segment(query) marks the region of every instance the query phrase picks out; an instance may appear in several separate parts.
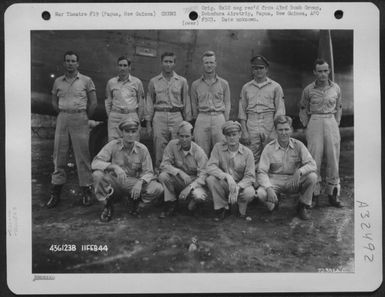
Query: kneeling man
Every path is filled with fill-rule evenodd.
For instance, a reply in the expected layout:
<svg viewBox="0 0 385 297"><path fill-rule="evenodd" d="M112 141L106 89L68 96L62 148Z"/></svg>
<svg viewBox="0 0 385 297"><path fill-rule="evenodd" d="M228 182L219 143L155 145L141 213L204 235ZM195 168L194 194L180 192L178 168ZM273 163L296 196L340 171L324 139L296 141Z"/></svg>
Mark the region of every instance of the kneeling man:
<svg viewBox="0 0 385 297"><path fill-rule="evenodd" d="M290 117L281 115L274 120L274 124L277 134L277 138L269 143L264 149L262 153L258 169L257 180L260 186L257 191L257 195L260 200L265 203L271 212L278 204L277 194L282 193L300 193L299 201L297 209L298 215L301 219L306 220L310 219L309 209L312 202L312 197L317 180L316 168L316 164L314 160L304 144L298 140L290 137L292 133L292 120Z"/></svg>
<svg viewBox="0 0 385 297"><path fill-rule="evenodd" d="M242 218L246 218L246 212L248 203L254 198L255 191L253 185L255 181L255 166L253 154L251 150L239 142L241 135L241 126L238 122L232 121L226 121L222 127L222 131L226 139L225 141L216 143L212 151L210 158L207 164L207 172L209 175L206 180L208 187L212 194L216 216L215 220L218 221L224 219L229 209L229 204L234 205L238 204L238 215Z"/></svg>
<svg viewBox="0 0 385 297"><path fill-rule="evenodd" d="M177 198L183 200L190 199L188 206L189 211L194 211L198 203L203 201L207 198L207 194L204 188L206 176L205 169L207 161L207 157L202 148L192 141L192 125L186 121L182 121L177 127L177 139L171 140L168 144L165 149L160 167L161 173L158 178L164 188L164 198L166 205L165 211L162 212L160 216L162 218L175 214L177 203Z"/></svg>
<svg viewBox="0 0 385 297"><path fill-rule="evenodd" d="M105 206L100 217L101 221L106 222L111 220L113 210L112 205L113 201L120 196L125 196L128 200L130 214L136 215L149 203L154 199L161 195L163 191L162 185L155 181L152 162L151 158L146 146L136 141L139 131L139 122L135 119L127 119L120 123L118 127L122 132L123 138L115 139L105 145L94 159L91 165L93 171L94 185L96 197L99 201L103 201Z"/></svg>

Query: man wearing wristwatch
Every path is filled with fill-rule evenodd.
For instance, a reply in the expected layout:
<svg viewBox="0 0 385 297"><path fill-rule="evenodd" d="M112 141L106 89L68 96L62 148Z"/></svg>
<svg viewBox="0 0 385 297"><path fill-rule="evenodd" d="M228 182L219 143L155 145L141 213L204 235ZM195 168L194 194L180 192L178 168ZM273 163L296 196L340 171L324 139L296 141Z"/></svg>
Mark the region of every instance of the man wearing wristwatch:
<svg viewBox="0 0 385 297"><path fill-rule="evenodd" d="M312 202L312 197L317 180L317 176L316 171L317 167L314 160L304 144L298 140L290 137L292 133L292 118L282 115L275 118L274 124L277 134L277 138L266 145L261 155L257 177L257 181L260 186L257 190L257 198L266 205L271 212L278 206L278 195L281 193L300 193L297 210L299 218L306 220L310 219L310 213L309 209Z"/></svg>
<svg viewBox="0 0 385 297"><path fill-rule="evenodd" d="M119 128L122 132L123 138L113 140L104 146L94 159L91 165L93 170L95 192L96 198L104 203L104 208L100 217L101 222L107 222L111 220L113 212L113 203L119 196L123 196L127 198L128 206L128 212L133 215L139 215L142 210L153 200L159 197L163 192L163 188L155 179L151 157L146 146L136 141L137 135L139 131L139 122L134 119L127 119L119 124Z"/></svg>
<svg viewBox="0 0 385 297"><path fill-rule="evenodd" d="M205 169L207 161L207 157L202 148L192 141L192 132L193 126L189 123L183 120L177 127L176 132L178 139L171 140L165 149L161 165L160 166L161 173L159 176L159 180L163 186L164 190L165 210L161 213L160 218L164 218L175 214L178 200L189 200L188 209L191 213L195 210L197 203L203 202L207 197L207 193L204 188L206 176Z"/></svg>

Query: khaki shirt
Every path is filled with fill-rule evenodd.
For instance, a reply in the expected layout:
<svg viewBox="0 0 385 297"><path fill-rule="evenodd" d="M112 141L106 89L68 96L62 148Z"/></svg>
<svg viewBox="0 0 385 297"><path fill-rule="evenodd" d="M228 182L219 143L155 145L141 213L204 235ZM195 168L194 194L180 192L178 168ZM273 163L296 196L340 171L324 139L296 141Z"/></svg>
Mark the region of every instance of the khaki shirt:
<svg viewBox="0 0 385 297"><path fill-rule="evenodd" d="M217 75L213 84L209 84L205 81L203 76L192 83L191 88L191 95L192 115L195 120L200 112L224 112L226 122L229 118L231 106L230 92L230 88L228 82L222 78Z"/></svg>
<svg viewBox="0 0 385 297"><path fill-rule="evenodd" d="M315 172L317 167L315 162L305 145L300 141L293 138L290 138L288 147L285 149L280 146L277 139L274 140L267 144L262 153L261 156L258 169L257 180L260 185L267 188L272 186L270 178L279 175L293 175L298 168L303 176L311 172Z"/></svg>
<svg viewBox="0 0 385 297"><path fill-rule="evenodd" d="M300 102L300 109L299 116L302 123L304 127L306 127L310 118L311 114L334 114L336 120L339 126L342 114L342 99L340 87L335 83L329 80L329 85L325 89L318 87L316 81L308 85L303 91L302 96Z"/></svg>
<svg viewBox="0 0 385 297"><path fill-rule="evenodd" d="M58 96L58 106L59 110L86 110L87 108L88 97L87 96L91 91L95 91L95 86L91 78L87 76L83 75L78 72L76 76L73 80L68 78L64 75L57 78L54 83L52 90L52 94Z"/></svg>
<svg viewBox="0 0 385 297"><path fill-rule="evenodd" d="M134 145L131 151L128 151L124 146L123 139L115 139L106 144L93 160L91 166L92 170L99 170L103 171L111 164L115 164L121 167L125 172L127 176L141 179L148 183L155 178L154 175L151 157L146 146L140 143L135 141Z"/></svg>
<svg viewBox="0 0 385 297"><path fill-rule="evenodd" d="M188 88L187 80L183 77L174 72L169 82L162 74L160 74L151 79L148 86L148 91L146 100L145 113L145 120L150 121L152 120L156 108L178 108L182 113L184 120L191 121L191 104L189 95Z"/></svg>
<svg viewBox="0 0 385 297"><path fill-rule="evenodd" d="M187 154L185 154L182 148L178 139L174 139L169 142L165 149L162 161L160 165L161 170L175 176L177 175L180 170L191 176L195 176L198 178L191 184L194 188L199 185L201 186L205 185L206 174L205 170L207 161L208 159L203 149L194 142L191 142L191 147Z"/></svg>
<svg viewBox="0 0 385 297"><path fill-rule="evenodd" d="M106 88L106 96L105 105L107 114L110 113L112 108L115 107L121 109L135 110L139 109L138 114L143 116L144 100L144 92L143 85L141 80L129 74L129 77L125 80L121 80L119 76L111 78L107 83Z"/></svg>
<svg viewBox="0 0 385 297"><path fill-rule="evenodd" d="M275 117L281 115L285 115L285 111L284 96L282 88L278 83L274 81L269 78L266 79L268 80L261 84L257 84L255 80L250 81L243 86L241 91L239 105L239 111L238 118L241 120L247 120L247 115L251 113L258 113L273 112Z"/></svg>
<svg viewBox="0 0 385 297"><path fill-rule="evenodd" d="M240 143L234 158L228 148L228 144L224 141L218 143L214 146L209 160L207 164L207 173L216 177L220 179L225 179L226 174L230 174L242 189L252 185L255 181L255 166L253 154L251 150Z"/></svg>

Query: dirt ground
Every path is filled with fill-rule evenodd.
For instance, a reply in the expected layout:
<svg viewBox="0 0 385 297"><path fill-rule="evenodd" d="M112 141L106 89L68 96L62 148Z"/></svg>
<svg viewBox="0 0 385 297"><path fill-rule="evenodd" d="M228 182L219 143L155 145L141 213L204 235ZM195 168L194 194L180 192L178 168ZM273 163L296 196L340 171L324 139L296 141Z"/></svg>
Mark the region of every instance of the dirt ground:
<svg viewBox="0 0 385 297"><path fill-rule="evenodd" d="M73 167L68 167L69 182L65 186L60 204L54 209L43 208L49 194L50 178L53 167L52 161L53 139L40 136L32 133L32 249L33 273L118 273L203 272L317 272L327 269L340 272L354 272L354 219L353 215L354 187L353 138L343 139L341 147L340 171L342 190L341 199L346 207L340 209L328 207L327 196L321 196L320 206L312 211L312 221L302 221L295 216L296 196L285 196L281 202L279 210L270 213L260 204L253 202L249 205L248 214L253 220L247 221L231 216L220 222L214 222L212 203L208 202L203 205L197 216L190 216L182 206L177 216L164 219L158 219L162 206L154 206L146 211L140 219L129 215L123 202L115 204L115 213L112 221L108 223L101 223L98 218L103 206L95 201L91 207L84 207L79 204L79 191L76 173ZM82 245L97 245L98 251L82 251ZM194 236L198 241L197 249L189 252L189 247ZM76 246L76 251L55 251L53 245L69 250Z"/></svg>

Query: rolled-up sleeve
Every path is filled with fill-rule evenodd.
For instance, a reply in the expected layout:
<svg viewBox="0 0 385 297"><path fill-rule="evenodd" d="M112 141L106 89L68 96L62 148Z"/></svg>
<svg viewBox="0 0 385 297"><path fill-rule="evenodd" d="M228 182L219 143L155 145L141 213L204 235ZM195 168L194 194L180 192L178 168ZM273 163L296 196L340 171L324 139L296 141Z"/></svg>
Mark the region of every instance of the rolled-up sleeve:
<svg viewBox="0 0 385 297"><path fill-rule="evenodd" d="M246 166L243 178L238 182L238 185L243 189L254 184L256 178L255 175L255 164L253 155L251 151L247 150L245 156Z"/></svg>
<svg viewBox="0 0 385 297"><path fill-rule="evenodd" d="M105 103L105 107L107 115L109 115L111 111L112 107L112 94L110 84L110 82L107 82L105 93L105 98L106 96Z"/></svg>
<svg viewBox="0 0 385 297"><path fill-rule="evenodd" d="M342 115L342 96L340 88L337 85L338 98L337 96L336 105L336 110L335 117L339 127Z"/></svg>
<svg viewBox="0 0 385 297"><path fill-rule="evenodd" d="M265 188L273 187L270 181L268 173L269 173L270 165L270 161L269 152L266 146L261 155L261 156L258 168L257 180L258 184Z"/></svg>

